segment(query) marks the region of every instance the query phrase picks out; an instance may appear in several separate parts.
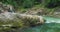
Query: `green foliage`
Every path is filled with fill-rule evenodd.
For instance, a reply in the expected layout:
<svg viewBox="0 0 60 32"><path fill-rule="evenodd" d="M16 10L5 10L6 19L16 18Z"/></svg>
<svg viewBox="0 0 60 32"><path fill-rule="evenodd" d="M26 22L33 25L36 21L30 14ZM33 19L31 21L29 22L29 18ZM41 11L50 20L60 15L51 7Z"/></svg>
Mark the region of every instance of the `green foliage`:
<svg viewBox="0 0 60 32"><path fill-rule="evenodd" d="M25 0L23 3L23 5L25 8L30 7L32 7L34 4L34 0Z"/></svg>
<svg viewBox="0 0 60 32"><path fill-rule="evenodd" d="M39 10L40 8L44 8L44 10L47 10L43 12L46 12L48 14L50 13L51 14L54 9L57 7L60 7L60 0L0 0L1 2L3 2L4 4L10 4L14 6L14 8L16 8L16 10L18 10L18 13L20 11L20 12L24 13L24 12L29 11L26 9L25 8L31 8L31 7L34 7L35 8L35 7L39 7ZM38 8L36 8L37 10ZM47 9L45 9L46 7ZM31 9L32 11L34 11ZM37 5L37 6L36 6ZM50 12L51 12L51 13Z"/></svg>
<svg viewBox="0 0 60 32"><path fill-rule="evenodd" d="M27 8L32 7L35 3L36 2L38 1L36 0L0 0L2 2L6 4L10 4L16 6L14 7L23 6L25 8Z"/></svg>
<svg viewBox="0 0 60 32"><path fill-rule="evenodd" d="M39 3L40 4L42 4L46 6L46 7L50 7L51 5L51 9L52 8L56 6L60 6L59 2L60 4L60 0L0 0L2 2L6 4L10 4L16 7L21 7L22 6L24 8L30 8Z"/></svg>
<svg viewBox="0 0 60 32"><path fill-rule="evenodd" d="M46 0L46 3L48 3L44 5L48 8L54 8L60 6L59 2L60 4L60 0Z"/></svg>

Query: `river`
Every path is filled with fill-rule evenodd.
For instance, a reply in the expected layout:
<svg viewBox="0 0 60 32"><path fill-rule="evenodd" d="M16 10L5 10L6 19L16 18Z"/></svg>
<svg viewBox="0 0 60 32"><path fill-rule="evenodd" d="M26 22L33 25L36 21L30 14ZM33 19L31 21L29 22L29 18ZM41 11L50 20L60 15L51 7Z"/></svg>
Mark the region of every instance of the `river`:
<svg viewBox="0 0 60 32"><path fill-rule="evenodd" d="M46 21L45 24L34 27L30 27L23 30L23 32L60 32L60 18L57 18L45 16L44 19L45 17Z"/></svg>

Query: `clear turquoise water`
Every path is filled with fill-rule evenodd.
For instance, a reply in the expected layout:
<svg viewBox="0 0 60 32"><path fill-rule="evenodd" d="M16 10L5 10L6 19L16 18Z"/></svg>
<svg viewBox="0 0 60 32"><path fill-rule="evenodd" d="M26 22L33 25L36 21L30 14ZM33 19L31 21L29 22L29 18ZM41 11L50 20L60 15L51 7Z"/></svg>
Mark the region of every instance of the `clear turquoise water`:
<svg viewBox="0 0 60 32"><path fill-rule="evenodd" d="M45 16L47 17L43 17L47 20L45 24L34 27L30 27L23 30L25 31L22 32L60 32L60 25L59 21L60 23L60 18L49 17ZM49 22L49 23L48 24L48 22Z"/></svg>

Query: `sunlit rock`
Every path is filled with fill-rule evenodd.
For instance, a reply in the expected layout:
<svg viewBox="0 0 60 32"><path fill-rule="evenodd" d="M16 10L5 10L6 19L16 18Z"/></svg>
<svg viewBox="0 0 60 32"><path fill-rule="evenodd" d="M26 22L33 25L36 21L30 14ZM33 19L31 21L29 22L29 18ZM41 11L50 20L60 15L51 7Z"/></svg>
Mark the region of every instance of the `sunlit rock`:
<svg viewBox="0 0 60 32"><path fill-rule="evenodd" d="M21 19L25 21L31 22L30 23L31 25L42 24L44 24L45 20L42 16L32 15L20 14L19 17Z"/></svg>
<svg viewBox="0 0 60 32"><path fill-rule="evenodd" d="M7 20L11 21L15 21L18 22L16 21L20 22L19 19L23 21L24 25L28 25L26 26L33 25L44 24L45 20L42 16L33 15L29 15L16 13L4 12L5 13L1 13L0 16L0 20L3 21L7 21Z"/></svg>

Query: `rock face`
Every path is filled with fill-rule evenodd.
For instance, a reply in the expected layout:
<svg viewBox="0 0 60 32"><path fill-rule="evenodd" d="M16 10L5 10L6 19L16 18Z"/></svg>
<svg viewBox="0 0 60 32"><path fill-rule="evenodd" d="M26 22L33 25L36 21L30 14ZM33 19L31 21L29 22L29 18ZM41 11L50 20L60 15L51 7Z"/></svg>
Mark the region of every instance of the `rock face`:
<svg viewBox="0 0 60 32"><path fill-rule="evenodd" d="M10 21L16 21L17 22L16 20L20 19L21 20L22 20L24 24L29 25L33 25L42 24L46 21L45 20L42 16L33 15L29 15L16 13L4 12L6 13L1 13L0 16L0 21L4 21L4 22L8 20ZM21 21L18 21L18 23L19 22Z"/></svg>
<svg viewBox="0 0 60 32"><path fill-rule="evenodd" d="M6 23L10 24L9 23L11 24L12 22L12 25L16 25L20 26L19 25L22 26L26 26L33 25L42 24L46 21L45 20L42 16L32 15L22 14L18 13L14 13L13 10L13 6L9 5L3 5L3 3L0 3L0 22L4 23L5 24ZM4 21L5 22L3 22L3 21ZM17 24L17 23L18 23L19 24ZM20 24L21 24L22 25L20 25Z"/></svg>
<svg viewBox="0 0 60 32"><path fill-rule="evenodd" d="M14 13L9 12L5 12L0 14L0 19L5 20L3 19L7 19L12 20L13 19L15 15L12 14Z"/></svg>
<svg viewBox="0 0 60 32"><path fill-rule="evenodd" d="M37 23L34 24L40 24L38 23L43 24L45 20L42 16L32 15L21 14L20 13L19 18L25 20L23 19L28 20L29 20L33 22L33 21Z"/></svg>

